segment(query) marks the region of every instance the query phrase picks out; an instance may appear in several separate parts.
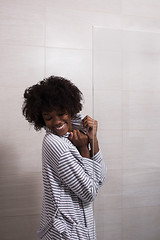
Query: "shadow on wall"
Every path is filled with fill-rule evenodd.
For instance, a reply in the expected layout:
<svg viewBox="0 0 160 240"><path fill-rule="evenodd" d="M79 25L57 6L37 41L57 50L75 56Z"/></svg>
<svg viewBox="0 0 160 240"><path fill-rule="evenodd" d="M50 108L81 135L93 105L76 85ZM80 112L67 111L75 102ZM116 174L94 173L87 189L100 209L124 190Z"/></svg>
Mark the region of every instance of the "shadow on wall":
<svg viewBox="0 0 160 240"><path fill-rule="evenodd" d="M7 144L1 143L0 146L0 209L0 227L1 239L14 240L33 240L37 239L36 232L39 227L40 215L41 211L42 191L42 184L41 173L21 172L18 167L18 161L19 157L18 152L16 152L12 144Z"/></svg>

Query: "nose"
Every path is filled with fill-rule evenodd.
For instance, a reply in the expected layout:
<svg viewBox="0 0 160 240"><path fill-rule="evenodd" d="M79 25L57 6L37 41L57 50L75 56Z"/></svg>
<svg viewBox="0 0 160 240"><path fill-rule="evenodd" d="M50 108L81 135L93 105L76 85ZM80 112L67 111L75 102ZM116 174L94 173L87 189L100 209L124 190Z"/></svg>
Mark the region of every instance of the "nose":
<svg viewBox="0 0 160 240"><path fill-rule="evenodd" d="M55 115L54 121L55 126L56 125L60 125L62 122L61 118L57 115L56 117Z"/></svg>

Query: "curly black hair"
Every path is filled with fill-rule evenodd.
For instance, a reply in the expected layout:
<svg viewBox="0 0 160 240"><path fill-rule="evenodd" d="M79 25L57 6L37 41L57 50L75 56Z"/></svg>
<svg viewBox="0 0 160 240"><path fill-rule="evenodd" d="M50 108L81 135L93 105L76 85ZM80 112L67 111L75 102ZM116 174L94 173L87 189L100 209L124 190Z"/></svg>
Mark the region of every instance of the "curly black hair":
<svg viewBox="0 0 160 240"><path fill-rule="evenodd" d="M62 77L55 76L51 76L49 77L44 79L38 83L26 89L24 93L24 100L22 110L23 114L28 122L33 124L35 129L37 131L44 127L45 125L44 121L42 117L42 112L46 112L44 111L50 112L54 110L66 111L73 117L82 110L82 104L81 102L83 98L83 94L82 93L71 81L66 79Z"/></svg>

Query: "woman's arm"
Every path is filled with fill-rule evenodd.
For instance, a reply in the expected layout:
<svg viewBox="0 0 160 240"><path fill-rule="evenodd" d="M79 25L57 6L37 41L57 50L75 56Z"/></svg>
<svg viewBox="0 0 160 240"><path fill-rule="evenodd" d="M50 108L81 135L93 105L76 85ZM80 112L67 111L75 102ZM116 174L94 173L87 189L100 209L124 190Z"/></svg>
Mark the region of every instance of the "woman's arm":
<svg viewBox="0 0 160 240"><path fill-rule="evenodd" d="M85 202L89 202L94 200L98 192L99 187L103 184L106 175L105 170L105 166L102 155L101 156L100 150L94 157L90 158L82 157L74 146L70 146L68 149L68 145L64 142L57 136L47 135L43 142L43 155L44 161L53 167L57 171L60 178L64 184L66 184L81 200ZM87 148L87 153L89 156L89 151ZM86 142L84 140L84 147L88 139ZM82 150L81 144L80 147Z"/></svg>
<svg viewBox="0 0 160 240"><path fill-rule="evenodd" d="M91 156L92 156L96 155L99 151L99 148L97 136L98 122L90 117L90 116L87 115L83 120L83 124L84 126L87 130L87 134L91 148Z"/></svg>
<svg viewBox="0 0 160 240"><path fill-rule="evenodd" d="M106 173L105 172L105 167L103 163L103 159L100 153L100 152L95 155L93 159L86 158L80 159L75 155L76 153L70 151L66 151L66 152L62 154L61 159L60 157L58 168L59 176L63 183L69 187L82 201L86 202L90 202L94 200L97 195L98 191L98 190L102 185L104 181Z"/></svg>
<svg viewBox="0 0 160 240"><path fill-rule="evenodd" d="M78 130L73 130L73 132L71 132L69 138L71 142L72 142L74 146L76 146L82 157L89 158L90 158L90 153L88 147L88 136L80 131Z"/></svg>
<svg viewBox="0 0 160 240"><path fill-rule="evenodd" d="M78 130L72 130L74 131L70 133L70 137L69 138L74 145L76 146L79 151L81 155L81 156L85 157L90 158L89 154L88 143L90 143L91 151L90 150L91 156L91 157L95 155L99 152L99 147L98 143L97 134L98 122L87 115L82 121L83 122L83 126L85 127L87 131L87 135Z"/></svg>

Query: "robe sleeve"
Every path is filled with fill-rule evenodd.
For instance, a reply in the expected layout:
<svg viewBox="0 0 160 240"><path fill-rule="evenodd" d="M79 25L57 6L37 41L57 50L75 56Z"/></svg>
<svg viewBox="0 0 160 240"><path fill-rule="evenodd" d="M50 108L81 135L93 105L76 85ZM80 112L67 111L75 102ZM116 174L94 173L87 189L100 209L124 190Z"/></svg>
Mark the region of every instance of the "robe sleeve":
<svg viewBox="0 0 160 240"><path fill-rule="evenodd" d="M105 179L106 173L106 168L100 151L91 159L86 158L82 158L82 159L81 163L77 158L76 159L73 153L69 151L66 151L66 152L62 154L60 159L58 168L59 176L62 180L82 201L87 202L92 202L95 198L97 195L99 187L102 185Z"/></svg>

